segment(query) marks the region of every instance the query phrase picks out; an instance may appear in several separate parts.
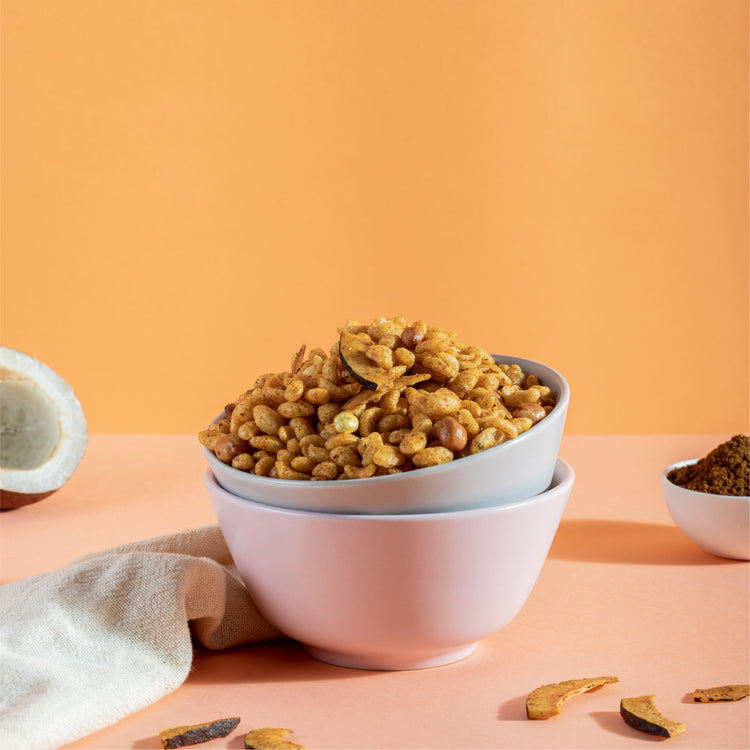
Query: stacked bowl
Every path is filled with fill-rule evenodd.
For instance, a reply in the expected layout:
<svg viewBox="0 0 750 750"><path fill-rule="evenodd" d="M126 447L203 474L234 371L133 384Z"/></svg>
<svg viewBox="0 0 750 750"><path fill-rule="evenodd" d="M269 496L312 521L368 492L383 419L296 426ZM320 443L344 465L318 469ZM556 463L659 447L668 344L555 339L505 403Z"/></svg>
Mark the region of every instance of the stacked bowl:
<svg viewBox="0 0 750 750"><path fill-rule="evenodd" d="M575 479L573 469L558 456L570 395L565 377L543 363L516 357L493 355L498 362L519 365L525 373L536 375L556 395L556 404L547 416L521 435L490 449L442 465L386 476L340 481L302 482L261 477L234 469L204 448L208 466L204 479L217 519L239 572L261 613L280 631L301 643L313 657L336 665L366 669L395 670L423 668L451 663L470 655L481 640L503 628L517 615L534 587L558 527Z"/></svg>

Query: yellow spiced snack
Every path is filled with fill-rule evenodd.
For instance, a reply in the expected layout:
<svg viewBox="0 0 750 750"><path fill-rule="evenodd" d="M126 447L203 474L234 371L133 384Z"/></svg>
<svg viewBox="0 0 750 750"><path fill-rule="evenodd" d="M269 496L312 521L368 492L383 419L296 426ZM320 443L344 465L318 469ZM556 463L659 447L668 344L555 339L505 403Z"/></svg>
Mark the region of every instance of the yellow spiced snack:
<svg viewBox="0 0 750 750"><path fill-rule="evenodd" d="M618 682L618 678L614 676L599 676L601 677L573 679L543 685L531 691L527 697L526 706L527 718L534 720L546 720L561 713L562 705L571 698L610 683Z"/></svg>
<svg viewBox="0 0 750 750"><path fill-rule="evenodd" d="M262 728L253 730L247 733L245 737L244 744L246 750L304 750L304 746L285 739L285 736L293 730L282 728Z"/></svg>
<svg viewBox="0 0 750 750"><path fill-rule="evenodd" d="M411 323L402 317L378 317L370 325L351 320L338 330L338 340L328 349L300 347L291 358L289 372L266 373L225 408L222 416L198 434L201 444L234 469L272 478L313 481L364 478L427 468L480 452L517 437L549 414L556 404L555 394L534 375L523 372L518 365L498 363L484 349L459 343L455 332L419 321Z"/></svg>
<svg viewBox="0 0 750 750"><path fill-rule="evenodd" d="M694 702L700 702L704 703L713 702L722 702L742 700L750 695L750 685L746 684L730 684L694 690L692 695Z"/></svg>
<svg viewBox="0 0 750 750"><path fill-rule="evenodd" d="M654 700L656 695L649 694L635 697L621 699L620 706L620 715L626 723L635 729L645 733L667 738L677 736L686 732L686 726L681 722L672 720L665 717L656 706Z"/></svg>

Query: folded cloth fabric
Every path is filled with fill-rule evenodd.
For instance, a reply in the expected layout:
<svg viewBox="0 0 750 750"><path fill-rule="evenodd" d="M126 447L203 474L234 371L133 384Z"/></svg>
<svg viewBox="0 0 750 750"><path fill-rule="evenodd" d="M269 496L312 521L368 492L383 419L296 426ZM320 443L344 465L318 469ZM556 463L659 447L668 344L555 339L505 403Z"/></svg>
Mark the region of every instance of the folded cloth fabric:
<svg viewBox="0 0 750 750"><path fill-rule="evenodd" d="M95 732L152 703L177 688L186 678L191 666L195 641L212 650L281 636L260 614L238 575L219 527L214 525L117 547L83 557L60 569L0 586L0 748L52 749Z"/></svg>

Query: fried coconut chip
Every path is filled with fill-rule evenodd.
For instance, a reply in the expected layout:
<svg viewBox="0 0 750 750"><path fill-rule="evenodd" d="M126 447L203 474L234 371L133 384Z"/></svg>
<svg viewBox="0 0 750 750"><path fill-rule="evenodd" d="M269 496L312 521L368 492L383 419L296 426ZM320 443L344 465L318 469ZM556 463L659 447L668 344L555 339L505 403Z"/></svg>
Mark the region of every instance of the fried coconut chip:
<svg viewBox="0 0 750 750"><path fill-rule="evenodd" d="M285 735L292 732L292 730L283 728L263 728L250 731L245 737L244 745L247 750L304 750L303 746L293 742L283 739Z"/></svg>
<svg viewBox="0 0 750 750"><path fill-rule="evenodd" d="M546 684L535 689L528 695L526 703L527 718L532 719L547 719L561 713L561 707L564 702L575 696L610 683L618 682L618 678L613 676L602 676L593 678L572 679L556 683Z"/></svg>
<svg viewBox="0 0 750 750"><path fill-rule="evenodd" d="M626 723L638 731L662 737L673 737L685 733L686 728L683 723L670 720L663 716L654 704L655 695L651 694L630 698L621 699L620 708L620 715Z"/></svg>
<svg viewBox="0 0 750 750"><path fill-rule="evenodd" d="M402 365L389 368L381 367L369 358L366 353L375 343L368 334L363 332L355 333L348 331L343 331L340 336L339 347L339 357L342 363L356 381L366 388L373 391L384 386L390 380L406 371L406 367Z"/></svg>
<svg viewBox="0 0 750 750"><path fill-rule="evenodd" d="M164 749L183 747L189 745L196 744L227 736L236 728L240 721L240 717L230 717L200 724L175 727L161 731L159 735Z"/></svg>
<svg viewBox="0 0 750 750"><path fill-rule="evenodd" d="M709 702L736 701L750 696L750 685L744 684L718 686L704 689L697 689L693 691L693 698L694 702Z"/></svg>

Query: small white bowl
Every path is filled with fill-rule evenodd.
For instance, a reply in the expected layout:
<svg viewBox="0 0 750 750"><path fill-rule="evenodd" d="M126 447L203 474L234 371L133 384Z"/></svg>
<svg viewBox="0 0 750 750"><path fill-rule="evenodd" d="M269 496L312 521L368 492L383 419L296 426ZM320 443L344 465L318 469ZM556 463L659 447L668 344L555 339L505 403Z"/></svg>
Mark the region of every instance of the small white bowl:
<svg viewBox="0 0 750 750"><path fill-rule="evenodd" d="M337 665L362 669L401 670L439 666L470 656L480 640L505 627L518 613L530 594L545 561L575 480L571 466L558 458L550 490L511 504L464 511L399 515L332 514L280 508L241 498L221 488L208 468L204 478L218 521L238 570L252 598L267 620L288 636L301 642L314 658Z"/></svg>
<svg viewBox="0 0 750 750"><path fill-rule="evenodd" d="M219 460L214 453L204 448L204 455L220 485L233 494L275 506L310 511L340 513L389 514L458 510L516 502L544 491L549 485L554 471L569 404L570 390L566 379L552 368L536 361L511 356L493 355L497 362L519 365L525 373L535 375L557 395L557 402L552 412L526 432L494 448L441 465L388 476L342 481L299 481L268 478L237 470Z"/></svg>
<svg viewBox="0 0 750 750"><path fill-rule="evenodd" d="M672 470L697 463L698 459L691 459L668 466L662 473L661 481L663 494L671 517L680 530L701 548L718 557L742 560L750 560L750 497L721 495L699 492L684 488L671 482L667 477Z"/></svg>

